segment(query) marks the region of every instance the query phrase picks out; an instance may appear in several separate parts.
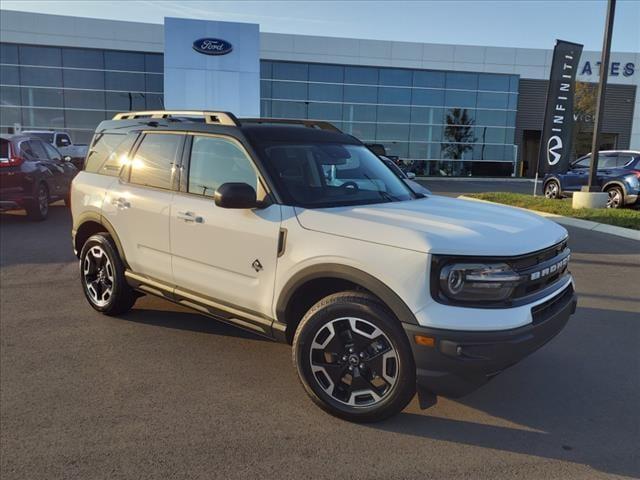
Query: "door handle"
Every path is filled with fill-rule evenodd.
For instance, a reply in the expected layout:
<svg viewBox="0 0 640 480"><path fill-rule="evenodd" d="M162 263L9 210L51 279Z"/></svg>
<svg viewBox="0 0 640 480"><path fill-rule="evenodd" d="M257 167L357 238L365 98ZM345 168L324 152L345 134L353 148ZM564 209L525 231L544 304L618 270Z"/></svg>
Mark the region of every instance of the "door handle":
<svg viewBox="0 0 640 480"><path fill-rule="evenodd" d="M121 197L116 199L112 199L112 205L116 206L117 208L122 209L130 208L130 202L129 202L124 198Z"/></svg>
<svg viewBox="0 0 640 480"><path fill-rule="evenodd" d="M201 216L197 216L194 212L186 211L188 212L178 212L177 214L177 218L186 221L184 222L188 222L203 223L203 219Z"/></svg>

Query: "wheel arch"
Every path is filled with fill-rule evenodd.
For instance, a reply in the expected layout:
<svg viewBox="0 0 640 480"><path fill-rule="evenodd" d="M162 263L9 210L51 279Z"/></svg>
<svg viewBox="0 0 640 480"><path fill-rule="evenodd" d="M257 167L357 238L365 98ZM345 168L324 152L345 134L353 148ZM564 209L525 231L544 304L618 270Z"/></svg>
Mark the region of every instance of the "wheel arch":
<svg viewBox="0 0 640 480"><path fill-rule="evenodd" d="M619 180L610 180L610 181L604 184L602 188L603 192L610 188L614 186L617 186L621 188L624 196L628 195L627 194L627 189L624 183Z"/></svg>
<svg viewBox="0 0 640 480"><path fill-rule="evenodd" d="M121 242L114 228L107 219L103 216L95 212L85 212L78 220L75 224L74 228L73 245L75 253L79 257L82 247L88 238L94 234L103 232L109 234L113 240L119 255L124 265L128 266Z"/></svg>
<svg viewBox="0 0 640 480"><path fill-rule="evenodd" d="M375 297L394 314L399 321L413 324L417 324L415 317L410 309L397 293L376 277L356 268L339 264L321 264L307 267L293 275L286 283L276 303L276 320L285 330L287 340L291 341L298 324L308 309L319 300L330 294L352 289L366 291Z"/></svg>

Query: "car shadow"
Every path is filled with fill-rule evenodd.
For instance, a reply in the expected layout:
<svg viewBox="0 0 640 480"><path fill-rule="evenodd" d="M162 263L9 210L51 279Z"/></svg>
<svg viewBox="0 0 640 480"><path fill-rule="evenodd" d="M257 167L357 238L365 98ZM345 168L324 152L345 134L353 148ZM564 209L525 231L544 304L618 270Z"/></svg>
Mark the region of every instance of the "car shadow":
<svg viewBox="0 0 640 480"><path fill-rule="evenodd" d="M640 396L640 365L637 354L640 337L640 318L636 312L586 308L580 308L563 332L554 340L519 364L504 372L469 396L454 400L442 400L448 417L452 410L461 412L460 419L439 417L438 406L420 413L405 412L384 422L368 427L427 439L440 440L585 465L606 473L640 478L640 457L638 446L640 427L637 411L637 400ZM473 416L486 419L481 423L465 420L465 416L471 409L486 413Z"/></svg>

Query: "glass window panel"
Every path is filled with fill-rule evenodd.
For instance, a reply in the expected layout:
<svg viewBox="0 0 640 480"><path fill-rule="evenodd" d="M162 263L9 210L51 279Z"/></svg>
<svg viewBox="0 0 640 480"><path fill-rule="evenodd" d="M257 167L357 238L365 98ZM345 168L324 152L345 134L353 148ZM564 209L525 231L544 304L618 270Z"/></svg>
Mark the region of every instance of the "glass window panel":
<svg viewBox="0 0 640 480"><path fill-rule="evenodd" d="M351 122L375 122L377 117L377 107L374 105L363 105L343 104L343 120Z"/></svg>
<svg viewBox="0 0 640 480"><path fill-rule="evenodd" d="M444 109L440 108L418 107L411 107L411 122L414 123L440 124L444 123Z"/></svg>
<svg viewBox="0 0 640 480"><path fill-rule="evenodd" d="M476 115L476 124L483 126L505 126L507 118L507 112L498 110L484 110L478 109Z"/></svg>
<svg viewBox="0 0 640 480"><path fill-rule="evenodd" d="M478 139L478 142L487 143L505 143L505 134L506 132L504 128L488 127L477 127L476 131Z"/></svg>
<svg viewBox="0 0 640 480"><path fill-rule="evenodd" d="M477 90L478 82L478 74L474 73L458 72L446 72L446 88L451 89L456 89Z"/></svg>
<svg viewBox="0 0 640 480"><path fill-rule="evenodd" d="M114 70L134 71L145 72L145 54L141 53L132 52L110 51L108 50L104 52L105 69Z"/></svg>
<svg viewBox="0 0 640 480"><path fill-rule="evenodd" d="M105 92L106 104L106 110L119 111L144 110L146 102L144 94L125 92Z"/></svg>
<svg viewBox="0 0 640 480"><path fill-rule="evenodd" d="M145 91L145 75L136 73L105 72L106 90L138 91Z"/></svg>
<svg viewBox="0 0 640 480"><path fill-rule="evenodd" d="M20 87L5 87L3 86L0 90L0 105L4 106L15 105L21 105L20 92Z"/></svg>
<svg viewBox="0 0 640 480"><path fill-rule="evenodd" d="M508 100L509 94L505 93L481 92L477 92L477 108L485 108L508 109Z"/></svg>
<svg viewBox="0 0 640 480"><path fill-rule="evenodd" d="M408 123L410 122L410 108L403 106L378 106L377 113L378 122Z"/></svg>
<svg viewBox="0 0 640 480"><path fill-rule="evenodd" d="M468 107L472 108L476 106L476 92L469 91L447 90L445 94L445 106L462 107Z"/></svg>
<svg viewBox="0 0 640 480"><path fill-rule="evenodd" d="M106 117L104 110L65 110L65 126L69 128L80 128L95 129L101 121L103 121Z"/></svg>
<svg viewBox="0 0 640 480"><path fill-rule="evenodd" d="M440 143L409 143L409 158L422 159L437 159L441 158L441 147Z"/></svg>
<svg viewBox="0 0 640 480"><path fill-rule="evenodd" d="M383 141L404 141L406 142L409 138L409 125L385 124L377 124L376 135L376 140Z"/></svg>
<svg viewBox="0 0 640 480"><path fill-rule="evenodd" d="M448 125L454 124L457 125L470 125L477 124L476 119L476 111L472 109L451 108L444 111L444 123Z"/></svg>
<svg viewBox="0 0 640 480"><path fill-rule="evenodd" d="M60 48L52 47L35 46L25 45L19 45L19 56L21 65L61 66L61 52Z"/></svg>
<svg viewBox="0 0 640 480"><path fill-rule="evenodd" d="M304 81L308 80L308 64L296 63L273 62L272 73L274 79L293 80L297 80Z"/></svg>
<svg viewBox="0 0 640 480"><path fill-rule="evenodd" d="M105 93L101 91L71 90L68 89L64 91L64 107L73 108L97 109L104 110L105 108Z"/></svg>
<svg viewBox="0 0 640 480"><path fill-rule="evenodd" d="M413 80L413 86L422 87L445 88L445 72L427 71L414 71Z"/></svg>
<svg viewBox="0 0 640 480"><path fill-rule="evenodd" d="M347 102L372 103L377 103L377 87L364 86L350 85L344 85L344 101Z"/></svg>
<svg viewBox="0 0 640 480"><path fill-rule="evenodd" d="M145 93L146 105L147 110L164 110L163 95L161 94Z"/></svg>
<svg viewBox="0 0 640 480"><path fill-rule="evenodd" d="M474 146L473 160L482 160L497 161L504 160L504 152L505 154L504 146L500 145L489 145L479 144Z"/></svg>
<svg viewBox="0 0 640 480"><path fill-rule="evenodd" d="M478 74L478 90L484 90L506 92L510 91L510 76L506 75L488 74L480 73L482 74Z"/></svg>
<svg viewBox="0 0 640 480"><path fill-rule="evenodd" d="M342 102L343 98L343 85L329 84L317 84L312 83L308 84L309 94L309 99L312 100L329 101Z"/></svg>
<svg viewBox="0 0 640 480"><path fill-rule="evenodd" d="M405 158L408 156L409 146L409 142L381 142L385 147L386 151L388 155L392 156L396 156L401 158Z"/></svg>
<svg viewBox="0 0 640 480"><path fill-rule="evenodd" d="M504 148L504 154L503 159L505 160L514 161L515 159L515 149L513 145L505 145Z"/></svg>
<svg viewBox="0 0 640 480"><path fill-rule="evenodd" d="M378 97L379 103L383 104L387 104L410 105L411 101L411 89L407 88L379 87L378 92Z"/></svg>
<svg viewBox="0 0 640 480"><path fill-rule="evenodd" d="M272 82L269 80L261 80L260 82L261 94L261 98L272 98Z"/></svg>
<svg viewBox="0 0 640 480"><path fill-rule="evenodd" d="M340 66L326 65L317 65L311 64L309 67L309 80L312 81L323 82L342 83L344 80L344 67Z"/></svg>
<svg viewBox="0 0 640 480"><path fill-rule="evenodd" d="M145 77L145 91L150 92L163 92L164 88L163 79L163 75L151 74L147 74Z"/></svg>
<svg viewBox="0 0 640 480"><path fill-rule="evenodd" d="M5 107L3 108L0 104L0 124L2 125L11 126L15 123L21 123L21 108L11 108Z"/></svg>
<svg viewBox="0 0 640 480"><path fill-rule="evenodd" d="M166 189L171 189L171 179L178 153L182 140L182 135L164 134L146 134L131 163L130 183Z"/></svg>
<svg viewBox="0 0 640 480"><path fill-rule="evenodd" d="M276 81L272 83L272 98L277 99L307 100L307 83L295 82Z"/></svg>
<svg viewBox="0 0 640 480"><path fill-rule="evenodd" d="M72 67L94 69L104 69L104 58L103 51L99 50L76 48L62 48L62 62L64 67Z"/></svg>
<svg viewBox="0 0 640 480"><path fill-rule="evenodd" d="M28 86L47 86L62 87L62 70L55 68L22 67L20 67L20 74L21 84Z"/></svg>
<svg viewBox="0 0 640 480"><path fill-rule="evenodd" d="M515 127L516 119L516 111L507 111L506 114L506 126L510 126Z"/></svg>
<svg viewBox="0 0 640 480"><path fill-rule="evenodd" d="M65 69L63 72L63 79L65 88L74 88L97 89L104 90L105 86L105 72L101 71L81 70L71 70Z"/></svg>
<svg viewBox="0 0 640 480"><path fill-rule="evenodd" d="M118 176L122 167L125 163L123 156L128 154L137 136L133 135L102 134L97 136L95 142L88 153L84 168L87 172L104 174L112 176Z"/></svg>
<svg viewBox="0 0 640 480"><path fill-rule="evenodd" d="M257 173L252 163L243 149L228 139L198 136L194 136L189 167L188 192L212 197L217 189L224 183L233 182L245 183L257 190Z"/></svg>
<svg viewBox="0 0 640 480"><path fill-rule="evenodd" d="M308 106L308 118L315 119L337 121L341 120L342 116L342 104L328 103L316 103L310 102Z"/></svg>
<svg viewBox="0 0 640 480"><path fill-rule="evenodd" d="M269 100L261 100L260 105L260 113L261 117L270 117L272 116L271 109L271 101Z"/></svg>
<svg viewBox="0 0 640 480"><path fill-rule="evenodd" d="M380 85L401 86L412 86L412 71L410 70L382 68L379 73L379 81Z"/></svg>
<svg viewBox="0 0 640 480"><path fill-rule="evenodd" d="M4 85L19 85L20 83L19 78L20 80L19 73L19 67L5 66L0 67L0 83Z"/></svg>
<svg viewBox="0 0 640 480"><path fill-rule="evenodd" d="M307 118L307 104L304 102L278 101L273 100L272 105L272 116L276 118Z"/></svg>
<svg viewBox="0 0 640 480"><path fill-rule="evenodd" d="M508 108L508 109L513 110L517 110L518 98L518 94L514 93L510 94L509 93Z"/></svg>
<svg viewBox="0 0 640 480"><path fill-rule="evenodd" d="M4 43L0 43L0 63L11 64L17 65L19 63L18 46L16 45L8 44Z"/></svg>
<svg viewBox="0 0 640 480"><path fill-rule="evenodd" d="M90 130L67 130L71 137L74 144L90 144L94 132Z"/></svg>
<svg viewBox="0 0 640 480"><path fill-rule="evenodd" d="M377 85L378 81L378 69L369 67L345 67L345 83L347 83Z"/></svg>
<svg viewBox="0 0 640 480"><path fill-rule="evenodd" d="M145 72L151 72L164 73L164 56L161 54L145 54Z"/></svg>
<svg viewBox="0 0 640 480"><path fill-rule="evenodd" d="M261 60L260 63L260 78L263 78L268 79L272 78L272 62L268 61Z"/></svg>
<svg viewBox="0 0 640 480"><path fill-rule="evenodd" d="M415 105L440 106L444 105L444 90L432 89L412 89L412 104Z"/></svg>
<svg viewBox="0 0 640 480"><path fill-rule="evenodd" d="M22 105L27 106L51 107L62 108L64 107L62 91L61 89L38 88L33 88L23 87L21 90L21 97Z"/></svg>
<svg viewBox="0 0 640 480"><path fill-rule="evenodd" d="M418 142L438 142L442 140L443 126L415 125L411 125L410 132L410 140Z"/></svg>
<svg viewBox="0 0 640 480"><path fill-rule="evenodd" d="M64 127L64 110L60 109L25 108L22 108L22 121L23 127L37 127L41 128Z"/></svg>
<svg viewBox="0 0 640 480"><path fill-rule="evenodd" d="M375 141L376 124L372 123L357 123L343 122L343 132L353 135L357 138L362 141L366 141L370 142Z"/></svg>
<svg viewBox="0 0 640 480"><path fill-rule="evenodd" d="M510 91L513 92L518 92L519 90L519 76L515 75L514 75L510 77Z"/></svg>
<svg viewBox="0 0 640 480"><path fill-rule="evenodd" d="M505 143L510 144L514 144L515 142L515 128L506 128L505 131Z"/></svg>

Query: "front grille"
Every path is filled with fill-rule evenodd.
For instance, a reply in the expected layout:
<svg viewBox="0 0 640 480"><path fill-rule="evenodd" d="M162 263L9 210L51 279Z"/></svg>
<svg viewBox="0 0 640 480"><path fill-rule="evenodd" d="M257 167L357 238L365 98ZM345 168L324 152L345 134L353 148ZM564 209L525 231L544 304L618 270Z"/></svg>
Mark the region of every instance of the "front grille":
<svg viewBox="0 0 640 480"><path fill-rule="evenodd" d="M571 253L565 240L557 245L541 251L515 259L511 263L512 268L522 277L522 280L513 293L513 299L516 300L536 293L548 287L558 281L568 273L568 265Z"/></svg>
<svg viewBox="0 0 640 480"><path fill-rule="evenodd" d="M532 315L532 323L535 324L542 322L561 310L574 294L574 290L572 284L569 287L565 289L564 293L533 307L531 311Z"/></svg>

